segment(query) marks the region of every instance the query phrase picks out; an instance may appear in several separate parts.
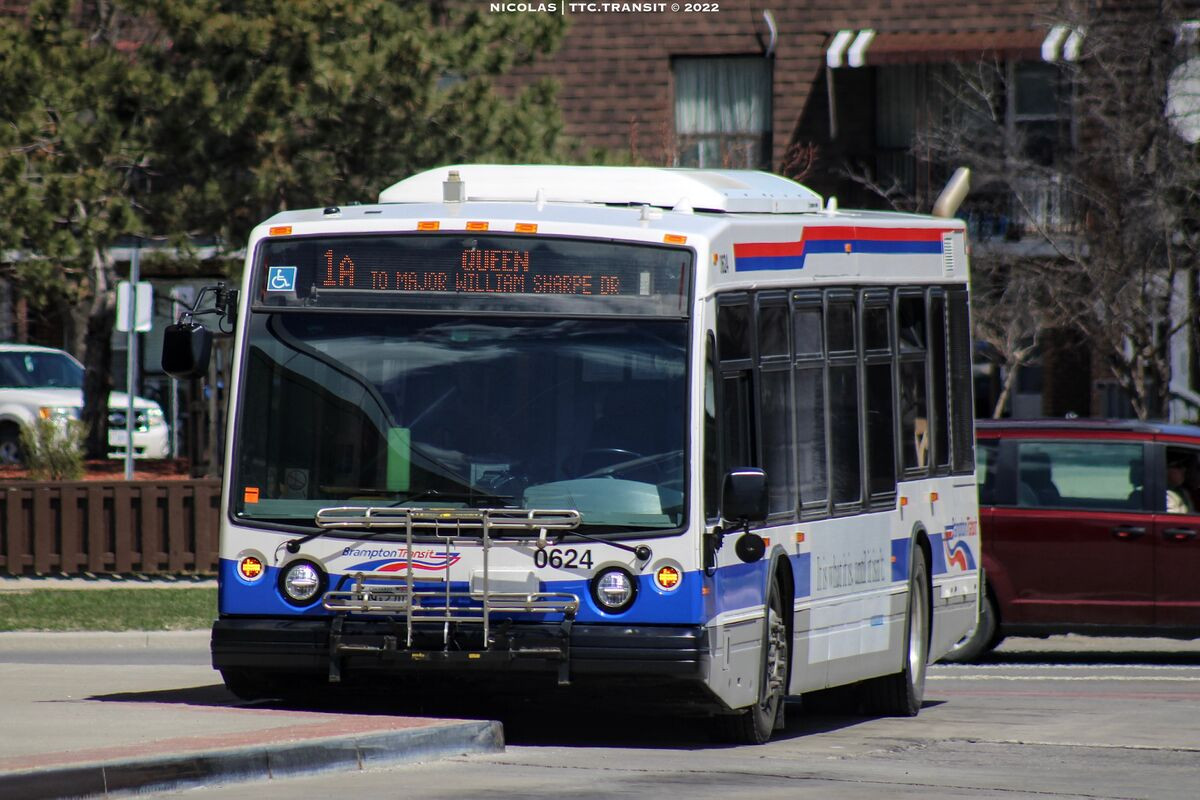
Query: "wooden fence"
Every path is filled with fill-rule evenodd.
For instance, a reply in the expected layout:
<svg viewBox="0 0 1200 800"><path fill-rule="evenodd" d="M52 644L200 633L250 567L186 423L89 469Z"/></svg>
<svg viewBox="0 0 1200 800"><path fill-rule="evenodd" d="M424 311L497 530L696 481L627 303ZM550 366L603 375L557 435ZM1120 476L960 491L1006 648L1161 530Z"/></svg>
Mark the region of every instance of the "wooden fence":
<svg viewBox="0 0 1200 800"><path fill-rule="evenodd" d="M220 480L210 479L147 481L27 482L0 484L0 573L16 576L29 575L123 573L158 574L211 573L216 570L218 554L218 526L220 510Z"/></svg>

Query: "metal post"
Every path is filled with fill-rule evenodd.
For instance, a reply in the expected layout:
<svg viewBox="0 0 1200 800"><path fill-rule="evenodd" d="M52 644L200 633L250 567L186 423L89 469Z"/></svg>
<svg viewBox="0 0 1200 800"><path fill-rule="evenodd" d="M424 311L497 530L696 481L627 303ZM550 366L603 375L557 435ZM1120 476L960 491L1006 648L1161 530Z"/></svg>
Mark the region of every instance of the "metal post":
<svg viewBox="0 0 1200 800"><path fill-rule="evenodd" d="M130 269L130 294L129 313L130 317L127 335L127 358L126 381L127 396L126 431L125 480L133 480L133 436L135 419L134 412L134 389L135 375L138 313L137 304L137 289L139 278L140 241L135 243L132 253Z"/></svg>

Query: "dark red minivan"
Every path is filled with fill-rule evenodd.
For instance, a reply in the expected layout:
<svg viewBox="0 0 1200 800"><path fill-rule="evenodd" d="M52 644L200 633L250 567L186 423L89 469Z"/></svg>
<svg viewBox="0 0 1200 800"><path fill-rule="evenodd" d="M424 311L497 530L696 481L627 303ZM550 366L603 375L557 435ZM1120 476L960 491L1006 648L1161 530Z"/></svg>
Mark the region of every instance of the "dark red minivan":
<svg viewBox="0 0 1200 800"><path fill-rule="evenodd" d="M1200 427L1130 421L1038 420L1034 421L979 421L976 428L980 515L986 588L978 626L943 660L968 661L996 646L1004 636L1068 633L1133 636L1200 637Z"/></svg>

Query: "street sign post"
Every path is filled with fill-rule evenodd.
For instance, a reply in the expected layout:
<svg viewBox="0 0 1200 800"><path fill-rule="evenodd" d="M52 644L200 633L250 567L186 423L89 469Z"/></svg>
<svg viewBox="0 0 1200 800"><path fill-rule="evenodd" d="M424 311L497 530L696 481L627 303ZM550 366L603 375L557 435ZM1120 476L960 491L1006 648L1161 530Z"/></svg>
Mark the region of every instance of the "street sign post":
<svg viewBox="0 0 1200 800"><path fill-rule="evenodd" d="M136 246L132 252L130 267L130 280L118 283L117 300L117 330L127 334L126 388L127 392L126 429L125 480L133 480L133 435L136 423L134 402L137 353L137 333L151 330L153 311L153 290L150 282L139 282L140 248Z"/></svg>

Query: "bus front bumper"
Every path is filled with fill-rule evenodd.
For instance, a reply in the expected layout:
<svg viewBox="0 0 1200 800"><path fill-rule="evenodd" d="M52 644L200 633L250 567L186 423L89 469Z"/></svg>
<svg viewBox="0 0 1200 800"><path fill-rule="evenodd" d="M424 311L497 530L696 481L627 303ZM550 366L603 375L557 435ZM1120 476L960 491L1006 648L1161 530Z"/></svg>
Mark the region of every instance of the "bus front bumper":
<svg viewBox="0 0 1200 800"><path fill-rule="evenodd" d="M706 628L696 626L530 623L493 624L489 644L484 644L482 626L460 623L448 630L441 625L416 626L410 645L404 623L327 617L294 619L225 617L214 622L211 645L213 667L219 670L242 669L271 672L326 674L335 682L346 676L373 673L516 671L557 673L560 685L584 677L620 677L658 681L703 681L708 670L709 648Z"/></svg>

